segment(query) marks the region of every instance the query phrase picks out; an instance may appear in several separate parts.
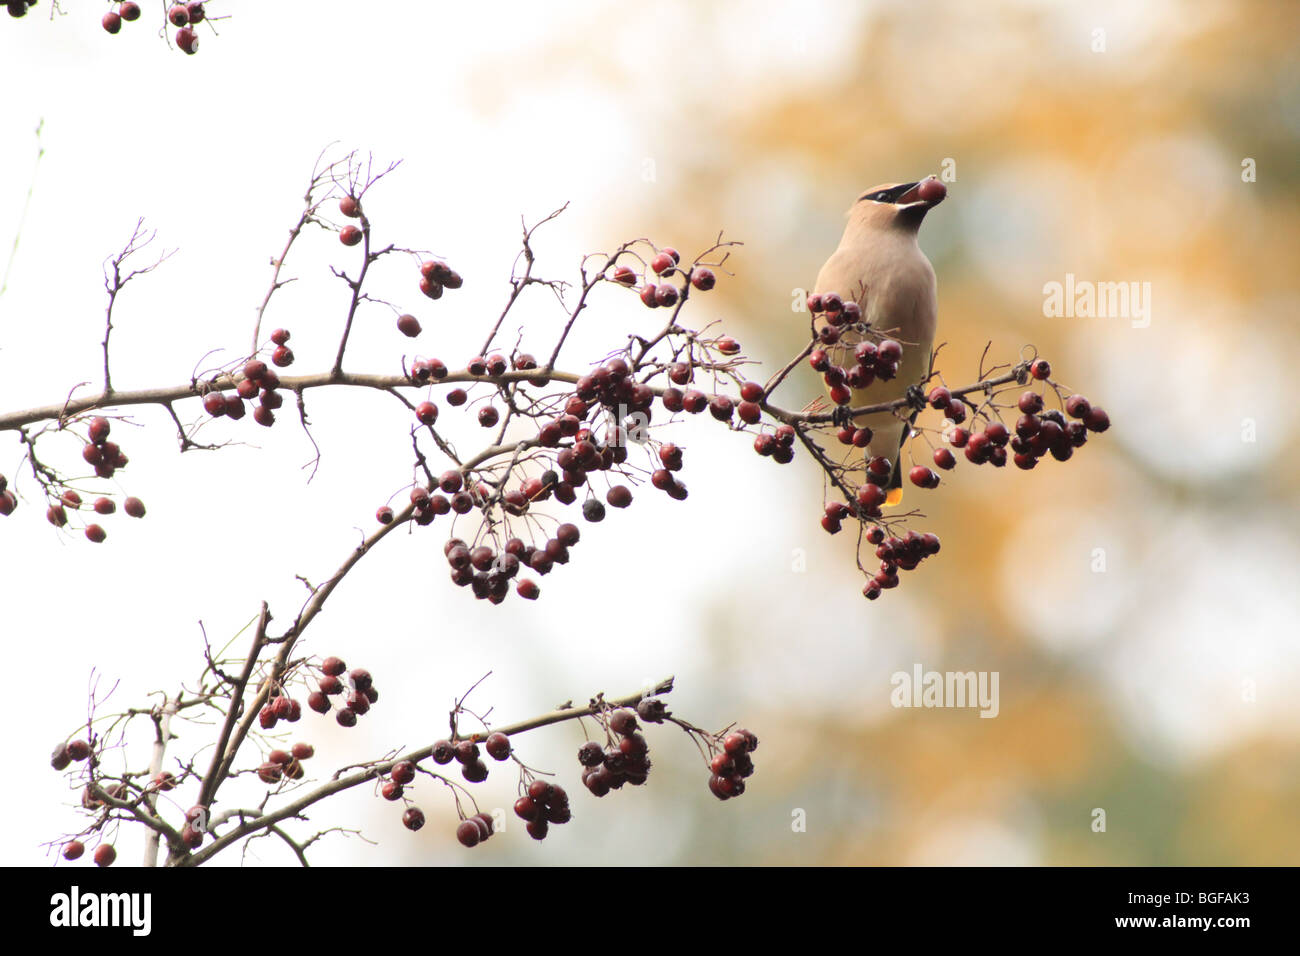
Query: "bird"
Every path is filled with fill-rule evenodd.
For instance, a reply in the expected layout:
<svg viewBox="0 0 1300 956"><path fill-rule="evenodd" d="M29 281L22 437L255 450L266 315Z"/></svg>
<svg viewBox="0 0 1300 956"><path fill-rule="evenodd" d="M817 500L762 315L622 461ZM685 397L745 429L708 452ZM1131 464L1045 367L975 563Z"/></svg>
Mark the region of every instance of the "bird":
<svg viewBox="0 0 1300 956"><path fill-rule="evenodd" d="M875 186L863 193L852 206L841 241L817 276L812 295L821 298L836 292L844 303L855 302L860 310L859 321L880 335L868 336L853 328L845 328L836 344L827 350L834 365L850 369L855 363L853 348L868 338L891 337L904 347L896 376L886 380L877 377L864 388L851 388L850 408L883 403L903 398L928 377L937 322L937 283L934 269L918 243L918 231L927 212L946 198L947 187L933 175L919 181ZM872 436L865 449L865 458L885 457L893 466L885 488L887 505L897 505L903 496L901 452L917 413L906 409L857 417L853 423L857 428L869 428ZM813 325L818 332L827 322L824 315L816 316Z"/></svg>

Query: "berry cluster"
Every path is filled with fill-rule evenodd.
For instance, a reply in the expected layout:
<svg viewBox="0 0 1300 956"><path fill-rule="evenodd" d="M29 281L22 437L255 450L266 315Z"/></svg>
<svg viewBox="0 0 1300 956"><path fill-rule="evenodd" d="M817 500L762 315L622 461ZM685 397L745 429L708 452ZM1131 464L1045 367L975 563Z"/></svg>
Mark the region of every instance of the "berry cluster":
<svg viewBox="0 0 1300 956"><path fill-rule="evenodd" d="M613 790L621 789L624 784L643 785L647 780L651 766L646 738L639 732L638 711L622 707L609 713L606 721L607 727L613 736L606 748L594 741L588 741L579 749L578 760L583 767L582 782L594 796L603 797ZM662 722L662 716L651 707L646 710L649 722Z"/></svg>
<svg viewBox="0 0 1300 956"><path fill-rule="evenodd" d="M273 696L262 708L259 712L259 726L264 730L272 730L280 720L293 723L301 719L302 713L301 704L282 690L278 688L272 691Z"/></svg>
<svg viewBox="0 0 1300 956"><path fill-rule="evenodd" d="M440 298L444 289L457 290L463 285L463 280L460 274L448 266L445 262L438 260L430 260L422 263L420 267L421 278L419 284L420 291L427 297L435 300Z"/></svg>
<svg viewBox="0 0 1300 956"><path fill-rule="evenodd" d="M51 754L50 763L54 770L62 772L74 762L84 762L92 756L93 746L85 740L79 738L70 741L59 743ZM96 850L93 859L97 866L110 866L116 858L116 851L111 844L101 844ZM85 845L79 840L73 839L63 845L62 857L68 861L78 860L84 853ZM92 792L92 787L88 784L83 789L81 796L82 808L92 812L103 806L104 802ZM164 772L155 775L149 786L151 790L162 791L173 789L175 782L172 773ZM126 787L120 783L103 783L102 790L114 799L123 799L127 792Z"/></svg>
<svg viewBox="0 0 1300 956"><path fill-rule="evenodd" d="M489 814L481 812L462 820L456 831L456 836L459 842L467 848L471 848L488 839L494 832L493 820Z"/></svg>
<svg viewBox="0 0 1300 956"><path fill-rule="evenodd" d="M111 866L116 858L116 850L112 844L100 844L93 855L93 860L97 866L104 867ZM84 854L85 846L81 841L73 839L65 844L62 853L63 858L68 861L74 861L78 859Z"/></svg>
<svg viewBox="0 0 1300 956"><path fill-rule="evenodd" d="M197 849L202 845L209 816L209 810L201 805L195 805L185 812L185 823L180 832L180 839L183 844L190 849ZM306 747L310 750L310 745L301 744L294 747Z"/></svg>
<svg viewBox="0 0 1300 956"><path fill-rule="evenodd" d="M463 778L469 783L481 783L488 778L488 766L482 761L480 749L475 738L467 738L454 741L444 739L437 741L432 748L432 758L437 765L446 765L455 760L460 764ZM484 741L485 748L494 760L501 761L508 759L512 753L509 739L505 734L492 733Z"/></svg>
<svg viewBox="0 0 1300 956"><path fill-rule="evenodd" d="M681 254L674 248L666 247L654 255L649 264L650 270L656 278L667 279L676 274L683 278L683 284L680 288L669 281L658 282L646 275L639 294L641 301L649 308L669 308L677 305L680 300L685 298L687 283L701 291L708 291L716 285L716 275L711 269L697 266L686 272L678 268ZM633 288L636 283L636 272L626 265L620 265L615 268L610 278L615 282Z"/></svg>
<svg viewBox="0 0 1300 956"><path fill-rule="evenodd" d="M175 41L178 47L188 55L198 52L199 40L192 27L207 18L203 2L175 3L167 11L167 19L174 26L179 28L175 35ZM101 20L102 28L110 34L116 34L120 32L123 22L133 22L141 17L141 6L132 0L126 0L119 4L116 10L104 14ZM15 12L16 7L22 6L22 3L10 2L8 7L12 16L20 16L26 12Z"/></svg>
<svg viewBox="0 0 1300 956"><path fill-rule="evenodd" d="M528 786L526 794L519 797L514 804L514 810L517 816L526 822L526 829L530 836L539 841L546 838L551 824L560 825L569 822L572 816L567 792L560 785L541 780L533 780Z"/></svg>
<svg viewBox="0 0 1300 956"><path fill-rule="evenodd" d="M347 670L346 664L339 657L329 656L322 661L319 668L318 689L308 695L308 706L317 713L324 714L331 710L330 697L346 694L343 704L336 713L336 721L343 727L354 727L358 717L368 712L371 706L377 703L379 695L370 672L362 668L356 668L347 674L350 691L341 678Z"/></svg>
<svg viewBox="0 0 1300 956"><path fill-rule="evenodd" d="M47 507L47 520L56 527L65 527L68 521L67 510L80 511L83 501L79 493L72 489L64 489L58 500ZM90 505L97 515L105 516L115 513L118 507L112 499L101 495ZM87 539L94 543L102 543L107 537L106 532L100 524L91 522L85 525L84 532ZM145 510L143 504L138 498L128 497L123 504L124 512L133 517L143 517Z"/></svg>
<svg viewBox="0 0 1300 956"><path fill-rule="evenodd" d="M1070 460L1075 449L1086 443L1089 431L1099 433L1109 429L1109 417L1103 408L1093 406L1085 396L1075 394L1063 400L1064 413L1055 409L1045 409L1044 394L1031 389L1021 393L1016 405L1021 414L1014 427L1014 434L999 420L991 419L977 432L959 426L965 419L965 409L960 400L952 397L946 388L936 387L929 392L928 400L932 407L943 410L952 424L944 436L951 446L964 451L966 459L974 464L990 463L999 468L1006 464L1009 448L1015 465L1023 470L1033 469L1039 460L1049 454L1058 461ZM954 468L957 460L948 448L939 448L934 453L934 463L945 471ZM1029 365L1029 373L1033 378L1050 382L1050 364L1039 358ZM930 481L925 468L918 466L912 469L912 482L923 487L938 485L937 475Z"/></svg>
<svg viewBox="0 0 1300 956"><path fill-rule="evenodd" d="M850 351L845 345L836 349L816 348L809 354L809 365L821 374L831 399L838 406L849 406L853 397L853 391L868 388L878 379L888 381L896 377L903 352L903 346L895 340L887 338L877 342L869 340L860 342ZM839 341L846 326L869 332L860 322L860 310L855 302L843 303L835 292L822 296L814 295L809 297L809 307L815 313L820 311L827 323L820 326L818 336L819 342L829 346ZM850 429L847 434L842 430L839 436L841 443L865 447L870 441L870 429ZM851 356L854 364L847 368L833 360L842 353L844 362Z"/></svg>
<svg viewBox="0 0 1300 956"><path fill-rule="evenodd" d="M96 475L103 478L112 477L117 470L125 468L129 460L116 443L107 440L112 426L107 418L94 416L89 425L89 439L83 447L82 459L94 467ZM68 511L80 511L84 503L81 495L70 487L50 492L51 501L46 512L47 520L56 527L65 527L69 521ZM0 474L0 516L9 516L17 508L17 497L8 487L5 477ZM107 516L116 513L117 505L111 497L100 496L91 503L90 507L98 516ZM142 518L146 512L143 502L135 497L126 497L123 502L123 511L131 517ZM85 524L84 531L86 538L95 543L102 543L108 535L102 525L93 522Z"/></svg>
<svg viewBox="0 0 1300 956"><path fill-rule="evenodd" d="M727 733L721 740L721 750L712 757L710 764L711 775L709 781L709 790L721 800L742 795L745 790L745 781L754 771L754 765L750 754L757 749L758 739L751 731L738 729Z"/></svg>
<svg viewBox="0 0 1300 956"><path fill-rule="evenodd" d="M911 530L902 538L895 536L886 537L882 528L875 526L867 532L866 538L869 543L877 545L875 553L881 562L879 571L869 579L863 590L864 596L871 600L878 598L882 590L896 587L899 582L898 572L914 570L925 558L938 553L940 549L940 539L932 533L921 534Z"/></svg>
<svg viewBox="0 0 1300 956"><path fill-rule="evenodd" d="M299 780L306 774L301 762L314 755L314 747L309 744L300 742L294 744L289 752L279 748L271 750L266 759L257 769L258 776L265 784L276 784L282 779Z"/></svg>
<svg viewBox="0 0 1300 956"><path fill-rule="evenodd" d="M254 358L245 363L234 394L227 394L218 390L208 392L203 399L204 410L212 417L226 417L236 420L242 419L246 412L244 401L258 401L253 410L253 418L260 426L271 427L275 421L275 411L283 405L283 396L278 390L281 383L277 372L260 359ZM270 359L276 366L286 367L294 361L293 353L286 344L290 334L286 330L278 329L271 335L275 348Z"/></svg>
<svg viewBox="0 0 1300 956"><path fill-rule="evenodd" d="M389 772L389 778L381 786L381 794L386 800L396 801L404 797L404 787L414 781L416 770L415 762L403 760L394 764Z"/></svg>
<svg viewBox="0 0 1300 956"><path fill-rule="evenodd" d="M56 747L51 756L51 767L57 771L63 771L74 761L79 762L88 759L92 751L90 744L83 739L76 739L69 742L61 743Z"/></svg>

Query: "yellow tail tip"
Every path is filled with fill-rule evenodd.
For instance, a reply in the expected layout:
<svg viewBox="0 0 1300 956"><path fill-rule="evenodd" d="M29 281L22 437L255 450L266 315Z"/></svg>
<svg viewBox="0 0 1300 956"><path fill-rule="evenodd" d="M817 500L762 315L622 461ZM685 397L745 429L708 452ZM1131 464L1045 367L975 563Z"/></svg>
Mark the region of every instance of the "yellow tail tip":
<svg viewBox="0 0 1300 956"><path fill-rule="evenodd" d="M903 496L903 489L900 487L888 490L884 505L888 506L896 506L900 504Z"/></svg>

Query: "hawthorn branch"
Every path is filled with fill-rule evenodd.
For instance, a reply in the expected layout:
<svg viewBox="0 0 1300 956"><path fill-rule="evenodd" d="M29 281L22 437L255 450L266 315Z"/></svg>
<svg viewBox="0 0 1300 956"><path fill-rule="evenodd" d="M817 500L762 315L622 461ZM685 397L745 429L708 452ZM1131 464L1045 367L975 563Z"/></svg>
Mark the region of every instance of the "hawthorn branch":
<svg viewBox="0 0 1300 956"><path fill-rule="evenodd" d="M518 254L525 259L525 267L523 276L511 275L511 292L503 309L489 333L479 353L486 354L501 327L516 301L527 286L535 282L543 282L533 278L532 271L535 260L535 255L531 246L531 238L538 228L556 218L568 208L569 202L566 203L532 226L523 225L522 251Z"/></svg>
<svg viewBox="0 0 1300 956"><path fill-rule="evenodd" d="M227 747L241 714L244 695L266 640L266 628L270 618L269 606L263 601L258 619L253 640L242 671L229 692L229 706L208 771L201 782L198 806L209 807L217 790L228 774L230 763L238 749L238 743L231 751L227 760ZM241 743L247 730L238 739ZM249 713L255 715L257 710L253 709Z"/></svg>
<svg viewBox="0 0 1300 956"><path fill-rule="evenodd" d="M172 738L170 726L172 717L178 712L180 695L175 698L165 698L163 704L150 715L155 725L155 738L152 748L148 774L151 781L157 778L161 771L168 743ZM144 867L156 867L159 848L160 830L151 830L146 839ZM149 792L145 799L150 813L156 815L156 792Z"/></svg>
<svg viewBox="0 0 1300 956"><path fill-rule="evenodd" d="M291 802L243 823L200 850L175 861L176 866L199 866L229 846L250 835L269 828L288 818L302 816L304 810L327 797L363 784L389 772L396 763L404 760L418 763L429 758L434 750L432 744L405 754L376 762L361 770L331 780ZM584 707L563 707L514 724L493 728L493 732L514 736L546 726L587 716L609 708L633 706L645 697L669 693L673 690L674 678L668 677L649 688L614 699L598 697ZM477 741L487 736L484 731L461 738Z"/></svg>

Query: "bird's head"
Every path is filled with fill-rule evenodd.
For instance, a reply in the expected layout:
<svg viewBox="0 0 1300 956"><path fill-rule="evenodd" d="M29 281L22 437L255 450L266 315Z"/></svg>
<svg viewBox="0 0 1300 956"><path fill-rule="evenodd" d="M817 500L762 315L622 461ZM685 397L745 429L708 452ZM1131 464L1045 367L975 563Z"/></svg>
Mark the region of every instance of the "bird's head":
<svg viewBox="0 0 1300 956"><path fill-rule="evenodd" d="M946 186L932 175L922 180L900 184L884 184L873 187L860 196L852 211L854 218L859 218L864 224L874 228L901 228L916 231L928 210L943 201L946 196Z"/></svg>

